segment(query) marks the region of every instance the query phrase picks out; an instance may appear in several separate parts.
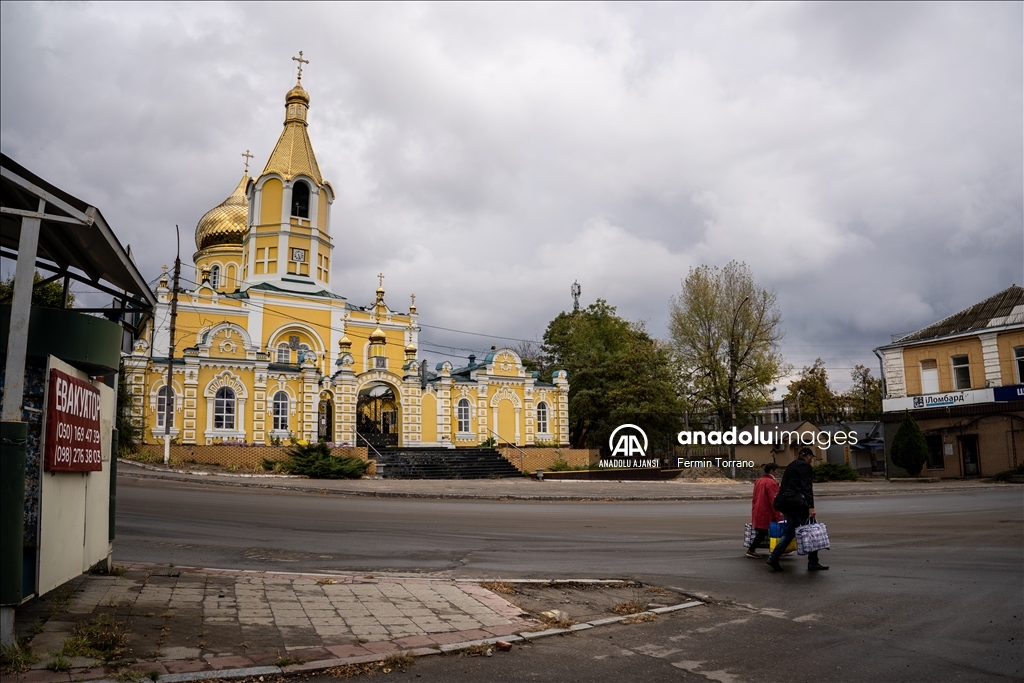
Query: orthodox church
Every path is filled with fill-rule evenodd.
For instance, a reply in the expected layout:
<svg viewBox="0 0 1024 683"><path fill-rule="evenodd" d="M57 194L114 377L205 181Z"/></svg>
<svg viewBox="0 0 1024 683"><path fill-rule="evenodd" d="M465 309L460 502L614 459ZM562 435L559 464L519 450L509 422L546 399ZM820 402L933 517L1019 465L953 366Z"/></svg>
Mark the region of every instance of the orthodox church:
<svg viewBox="0 0 1024 683"><path fill-rule="evenodd" d="M565 371L555 371L552 383L541 382L512 349L494 348L481 358L470 355L462 368L444 361L431 370L418 358L418 313L413 294L404 312L388 302L381 274L375 294L365 306L351 302L331 289L333 186L322 177L308 133L309 95L303 87L301 52L297 84L286 94L284 128L262 172L253 179L246 169L232 194L202 217L195 230L197 284L179 289L171 363L171 288L165 271L155 291L159 303L154 318L135 341L132 355L125 359L125 378L133 396L133 419L149 444L164 440L166 408L170 402L169 434L174 441L187 444L238 442L270 444L291 438L351 445L478 447L481 443L568 444L567 380Z"/></svg>

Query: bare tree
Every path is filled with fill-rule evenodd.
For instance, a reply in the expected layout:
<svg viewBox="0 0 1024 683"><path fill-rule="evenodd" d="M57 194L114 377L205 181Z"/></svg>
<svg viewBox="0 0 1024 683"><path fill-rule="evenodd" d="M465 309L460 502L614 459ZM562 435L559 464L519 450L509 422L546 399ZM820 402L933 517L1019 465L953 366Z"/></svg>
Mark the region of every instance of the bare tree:
<svg viewBox="0 0 1024 683"><path fill-rule="evenodd" d="M538 370L542 367L544 358L543 350L541 346L538 342L527 341L523 340L515 343L511 348L521 359L525 368L529 370Z"/></svg>
<svg viewBox="0 0 1024 683"><path fill-rule="evenodd" d="M718 419L718 424L730 428L748 420L752 412L768 401L772 384L786 372L779 344L784 335L781 313L777 307L775 292L758 287L747 264L732 261L723 268L704 266L691 269L678 296L671 299L669 328L675 353L680 366L682 381L694 403L705 405Z"/></svg>

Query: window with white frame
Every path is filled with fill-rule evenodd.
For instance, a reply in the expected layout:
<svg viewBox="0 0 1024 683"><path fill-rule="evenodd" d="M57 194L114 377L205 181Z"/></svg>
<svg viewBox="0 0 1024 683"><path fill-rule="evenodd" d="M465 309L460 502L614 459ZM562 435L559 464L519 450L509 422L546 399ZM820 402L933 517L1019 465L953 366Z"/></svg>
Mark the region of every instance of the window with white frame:
<svg viewBox="0 0 1024 683"><path fill-rule="evenodd" d="M291 350L289 345L287 342L283 342L278 344L276 352L276 363L286 364L290 362L291 356Z"/></svg>
<svg viewBox="0 0 1024 683"><path fill-rule="evenodd" d="M468 399L462 398L457 405L457 426L458 432L466 433L470 431L470 403Z"/></svg>
<svg viewBox="0 0 1024 683"><path fill-rule="evenodd" d="M213 288L218 288L220 284L220 265L212 265L210 273L210 283Z"/></svg>
<svg viewBox="0 0 1024 683"><path fill-rule="evenodd" d="M921 360L920 366L921 378L921 388L923 394L933 394L939 392L939 383L937 365L937 361L934 359Z"/></svg>
<svg viewBox="0 0 1024 683"><path fill-rule="evenodd" d="M162 386L157 393L157 427L162 429L166 427L165 419L167 414L168 404L168 394L169 392L170 411L170 427L174 428L174 411L175 395L173 389L169 391L167 386Z"/></svg>
<svg viewBox="0 0 1024 683"><path fill-rule="evenodd" d="M967 390L971 389L971 383L969 363L969 357L966 355L956 355L951 357L953 374L954 386L954 390Z"/></svg>
<svg viewBox="0 0 1024 683"><path fill-rule="evenodd" d="M214 418L214 428L218 429L231 430L235 429L236 399L235 392L231 389L226 387L222 387L215 393Z"/></svg>
<svg viewBox="0 0 1024 683"><path fill-rule="evenodd" d="M537 404L537 429L538 433L546 434L549 432L548 425L548 407L545 401Z"/></svg>
<svg viewBox="0 0 1024 683"><path fill-rule="evenodd" d="M290 402L288 394L283 391L278 391L273 398L273 430L278 431L288 431L288 417Z"/></svg>
<svg viewBox="0 0 1024 683"><path fill-rule="evenodd" d="M1016 370L1017 374L1016 381L1019 384L1024 383L1024 347L1016 347L1014 350Z"/></svg>
<svg viewBox="0 0 1024 683"><path fill-rule="evenodd" d="M301 343L298 348L297 355L297 362L301 364L301 363L305 362L305 354L311 350L309 346L305 343Z"/></svg>

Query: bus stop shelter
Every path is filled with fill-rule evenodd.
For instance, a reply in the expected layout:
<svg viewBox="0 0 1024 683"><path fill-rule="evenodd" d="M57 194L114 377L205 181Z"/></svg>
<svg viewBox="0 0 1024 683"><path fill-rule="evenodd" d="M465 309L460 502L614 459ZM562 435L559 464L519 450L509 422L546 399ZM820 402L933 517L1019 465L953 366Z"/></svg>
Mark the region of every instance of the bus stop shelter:
<svg viewBox="0 0 1024 683"><path fill-rule="evenodd" d="M4 645L15 646L14 609L23 601L46 592L108 557L112 548L116 467L116 383L121 353L155 307L155 296L98 209L49 183L5 155L0 156L0 257L16 261L13 295L0 302L0 335L2 411L0 462L0 635ZM109 308L67 308L72 280L112 298ZM32 306L34 288L55 282L63 284L63 308ZM95 449L73 448L80 432ZM81 429L73 428L69 419L83 420ZM68 444L61 441L64 431L70 433ZM43 279L34 283L37 270Z"/></svg>

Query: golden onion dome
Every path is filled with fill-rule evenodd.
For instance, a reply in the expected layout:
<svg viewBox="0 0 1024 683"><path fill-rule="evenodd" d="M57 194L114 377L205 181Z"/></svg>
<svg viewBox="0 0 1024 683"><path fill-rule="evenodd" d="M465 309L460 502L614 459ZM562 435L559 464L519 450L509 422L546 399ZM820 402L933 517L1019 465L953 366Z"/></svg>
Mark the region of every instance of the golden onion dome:
<svg viewBox="0 0 1024 683"><path fill-rule="evenodd" d="M212 246L228 244L242 245L247 229L248 205L246 194L246 186L249 180L248 174L243 174L242 179L232 194L219 205L208 211L200 220L197 226L195 236L197 248L201 250Z"/></svg>
<svg viewBox="0 0 1024 683"><path fill-rule="evenodd" d="M300 101L308 106L310 99L308 94L301 85L301 83L297 83L286 95L286 104L295 101Z"/></svg>
<svg viewBox="0 0 1024 683"><path fill-rule="evenodd" d="M381 329L378 324L375 330L370 334L369 339L371 344L386 344L386 335Z"/></svg>

